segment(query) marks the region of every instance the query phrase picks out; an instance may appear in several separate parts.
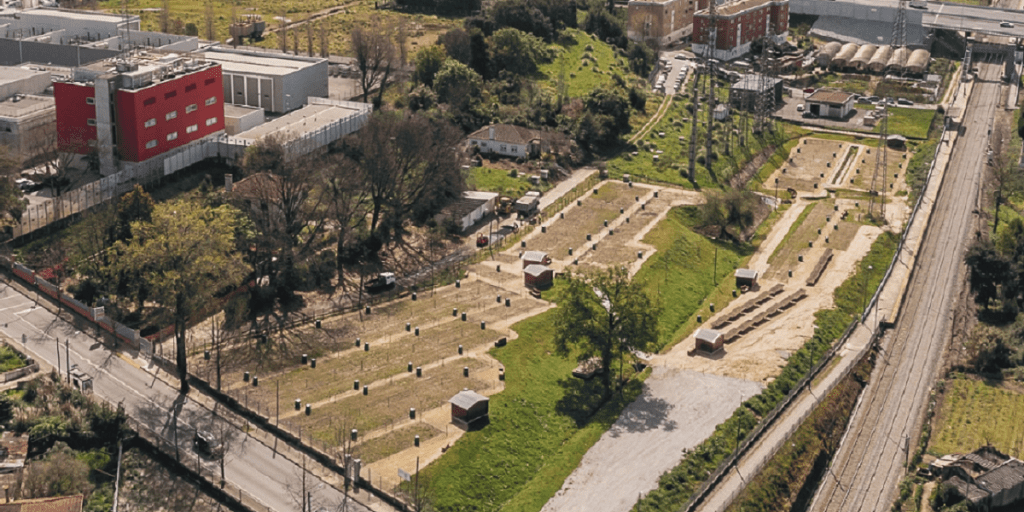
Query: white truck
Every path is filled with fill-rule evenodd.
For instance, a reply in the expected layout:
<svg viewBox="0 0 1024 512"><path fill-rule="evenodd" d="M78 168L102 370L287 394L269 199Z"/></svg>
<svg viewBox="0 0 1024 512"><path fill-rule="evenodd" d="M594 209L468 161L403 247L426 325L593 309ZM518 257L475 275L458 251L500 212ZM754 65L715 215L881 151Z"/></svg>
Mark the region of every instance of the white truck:
<svg viewBox="0 0 1024 512"><path fill-rule="evenodd" d="M539 200L541 196L541 193L537 191L529 191L515 202L515 211L523 218L529 217L536 213L539 209Z"/></svg>

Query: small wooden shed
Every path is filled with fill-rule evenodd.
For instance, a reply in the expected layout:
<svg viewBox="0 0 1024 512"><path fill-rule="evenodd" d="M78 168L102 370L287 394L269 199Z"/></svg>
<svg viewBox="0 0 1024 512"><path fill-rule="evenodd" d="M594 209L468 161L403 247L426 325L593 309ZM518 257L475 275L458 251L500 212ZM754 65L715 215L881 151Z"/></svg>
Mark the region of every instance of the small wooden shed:
<svg viewBox="0 0 1024 512"><path fill-rule="evenodd" d="M464 390L452 397L449 401L451 405L451 421L457 425L467 429L471 427L482 420L486 422L489 416L489 398L467 389Z"/></svg>
<svg viewBox="0 0 1024 512"><path fill-rule="evenodd" d="M723 347L724 343L724 337L719 331L711 329L699 329L696 334L696 339L695 348L698 350L702 350L711 353L715 352Z"/></svg>
<svg viewBox="0 0 1024 512"><path fill-rule="evenodd" d="M532 265L540 265L545 266L551 264L551 259L546 252L540 251L527 251L523 253L522 262L524 269Z"/></svg>
<svg viewBox="0 0 1024 512"><path fill-rule="evenodd" d="M526 267L524 271L524 282L526 286L539 289L546 289L551 287L553 283L553 270L546 266L538 264L534 264Z"/></svg>
<svg viewBox="0 0 1024 512"><path fill-rule="evenodd" d="M741 288L745 286L749 289L754 287L757 283L758 272L754 270L740 268L735 271L736 286Z"/></svg>

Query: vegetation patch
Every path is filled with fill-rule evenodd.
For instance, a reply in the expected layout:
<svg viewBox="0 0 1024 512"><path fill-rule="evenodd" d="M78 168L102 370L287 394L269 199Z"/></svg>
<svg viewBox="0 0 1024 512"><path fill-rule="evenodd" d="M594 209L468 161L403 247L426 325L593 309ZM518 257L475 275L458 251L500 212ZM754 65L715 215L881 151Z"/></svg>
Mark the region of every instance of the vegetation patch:
<svg viewBox="0 0 1024 512"><path fill-rule="evenodd" d="M873 366L874 354L860 362L851 374L841 381L824 399L726 510L726 512L761 512L791 510L807 510L819 484L826 474L828 466L838 447L859 395L868 381Z"/></svg>
<svg viewBox="0 0 1024 512"><path fill-rule="evenodd" d="M0 373L2 373L18 369L26 366L26 362L21 355L9 346L5 344L0 344Z"/></svg>
<svg viewBox="0 0 1024 512"><path fill-rule="evenodd" d="M943 401L935 426L929 453L938 456L953 453L969 453L982 446L990 445L1013 457L1024 457L1024 395L1001 386L998 382L988 381L964 374L955 374L945 382Z"/></svg>
<svg viewBox="0 0 1024 512"><path fill-rule="evenodd" d="M539 72L545 78L544 82L556 91L564 91L567 98L579 98L585 96L593 90L613 85L613 74L625 78L632 76L627 59L616 54L616 48L579 29L566 29L562 38L550 47L557 53L557 57L538 66Z"/></svg>
<svg viewBox="0 0 1024 512"><path fill-rule="evenodd" d="M937 114L936 110L898 107L888 107L888 111L890 115L888 121L888 132L890 135L897 134L913 139L924 139L928 138L929 131L932 125L933 120ZM876 123L871 133L881 133L881 123Z"/></svg>
<svg viewBox="0 0 1024 512"><path fill-rule="evenodd" d="M543 187L535 187L523 176L517 176L513 177L508 170L484 167L473 167L469 172L467 183L468 187L475 190L495 193L517 199L530 190L551 188L545 180Z"/></svg>

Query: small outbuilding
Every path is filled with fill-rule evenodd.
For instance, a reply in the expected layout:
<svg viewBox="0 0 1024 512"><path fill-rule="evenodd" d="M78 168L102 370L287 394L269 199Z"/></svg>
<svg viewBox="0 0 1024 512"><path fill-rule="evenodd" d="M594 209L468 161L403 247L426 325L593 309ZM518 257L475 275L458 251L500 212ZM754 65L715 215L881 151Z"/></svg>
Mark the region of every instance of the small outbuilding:
<svg viewBox="0 0 1024 512"><path fill-rule="evenodd" d="M485 216L495 210L495 204L498 197L498 193L477 191L464 191L461 198L450 204L434 217L435 221L440 222L450 220L456 224L463 233Z"/></svg>
<svg viewBox="0 0 1024 512"><path fill-rule="evenodd" d="M806 99L807 109L811 114L822 117L826 117L840 119L845 119L853 111L854 105L854 95L843 91L827 89L819 89L812 94Z"/></svg>
<svg viewBox="0 0 1024 512"><path fill-rule="evenodd" d="M758 272L754 270L741 268L735 271L735 278L736 286L741 288L743 287L752 288L757 285Z"/></svg>
<svg viewBox="0 0 1024 512"><path fill-rule="evenodd" d="M551 287L553 283L553 277L554 273L552 269L544 265L535 264L527 266L524 270L524 283L527 287L539 289L546 289Z"/></svg>
<svg viewBox="0 0 1024 512"><path fill-rule="evenodd" d="M893 134L888 136L886 142L888 147L892 149L899 150L906 150L907 139L903 136L898 134Z"/></svg>
<svg viewBox="0 0 1024 512"><path fill-rule="evenodd" d="M527 251L523 253L522 260L522 264L524 269L531 265L548 265L551 263L551 259L546 252L540 251Z"/></svg>
<svg viewBox="0 0 1024 512"><path fill-rule="evenodd" d="M696 334L696 338L695 349L704 351L710 353L716 352L722 348L724 344L724 338L721 332L711 329L699 329Z"/></svg>
<svg viewBox="0 0 1024 512"><path fill-rule="evenodd" d="M486 423L489 419L489 398L467 389L464 390L452 397L449 401L451 405L451 419L452 423L467 429L481 422Z"/></svg>

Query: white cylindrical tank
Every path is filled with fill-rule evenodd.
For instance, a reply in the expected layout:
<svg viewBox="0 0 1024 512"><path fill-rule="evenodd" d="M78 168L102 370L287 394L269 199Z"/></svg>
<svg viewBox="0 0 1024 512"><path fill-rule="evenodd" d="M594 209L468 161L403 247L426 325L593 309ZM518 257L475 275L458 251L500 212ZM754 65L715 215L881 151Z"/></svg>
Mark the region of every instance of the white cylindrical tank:
<svg viewBox="0 0 1024 512"><path fill-rule="evenodd" d="M867 44L860 47L853 58L849 61L849 66L854 68L859 71L865 70L874 54L877 50L877 46L872 44Z"/></svg>
<svg viewBox="0 0 1024 512"><path fill-rule="evenodd" d="M838 42L829 42L820 50L816 58L816 62L818 66L823 68L828 67L832 60L839 52L842 47L842 44Z"/></svg>
<svg viewBox="0 0 1024 512"><path fill-rule="evenodd" d="M904 47L894 49L892 56L886 64L886 72L891 72L893 71L902 72L906 65L910 52L908 48Z"/></svg>
<svg viewBox="0 0 1024 512"><path fill-rule="evenodd" d="M930 60L930 52L923 49L917 49L910 53L905 69L906 73L910 74L919 75L923 74L927 70Z"/></svg>
<svg viewBox="0 0 1024 512"><path fill-rule="evenodd" d="M842 47L838 54L832 59L831 65L833 68L840 69L846 68L849 64L850 60L856 55L859 45L852 43L845 43Z"/></svg>
<svg viewBox="0 0 1024 512"><path fill-rule="evenodd" d="M875 53L870 60L868 66L869 70L874 73L881 73L884 71L887 64L892 55L892 46L885 45L877 48Z"/></svg>

